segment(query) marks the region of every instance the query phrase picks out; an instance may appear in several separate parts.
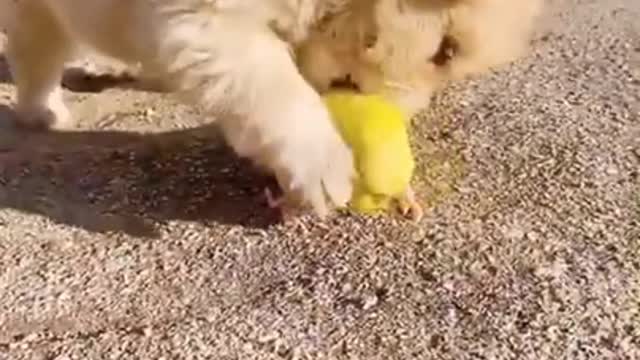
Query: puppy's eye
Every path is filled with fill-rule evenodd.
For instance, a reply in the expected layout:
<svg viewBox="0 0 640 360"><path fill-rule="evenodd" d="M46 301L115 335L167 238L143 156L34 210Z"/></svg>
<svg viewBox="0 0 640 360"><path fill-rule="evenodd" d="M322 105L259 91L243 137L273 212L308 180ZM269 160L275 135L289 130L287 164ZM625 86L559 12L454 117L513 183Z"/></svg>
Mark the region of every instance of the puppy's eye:
<svg viewBox="0 0 640 360"><path fill-rule="evenodd" d="M438 66L442 66L447 64L456 54L458 50L458 45L456 41L452 37L448 36L444 36L441 41L440 45L437 52L428 60Z"/></svg>
<svg viewBox="0 0 640 360"><path fill-rule="evenodd" d="M378 40L378 36L375 34L366 34L364 38L364 45L366 49L372 49L376 44Z"/></svg>

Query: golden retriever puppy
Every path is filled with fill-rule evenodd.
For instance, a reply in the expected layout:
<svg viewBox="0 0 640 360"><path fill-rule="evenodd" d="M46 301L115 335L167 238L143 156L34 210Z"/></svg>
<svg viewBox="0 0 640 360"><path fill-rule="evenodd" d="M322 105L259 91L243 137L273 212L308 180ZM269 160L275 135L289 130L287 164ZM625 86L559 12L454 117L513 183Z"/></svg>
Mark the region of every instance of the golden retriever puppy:
<svg viewBox="0 0 640 360"><path fill-rule="evenodd" d="M336 84L351 86L364 92L384 94L404 107L410 116L428 105L432 93L452 81L461 79L469 75L482 74L497 66L511 62L526 53L537 18L542 10L543 0L378 0L355 2L349 10L319 22L310 35L297 49L297 61L306 79L320 92L326 91Z"/></svg>
<svg viewBox="0 0 640 360"><path fill-rule="evenodd" d="M352 86L364 92L380 93L403 105L410 115L427 104L432 92L449 80L482 71L515 58L525 47L540 0L85 0L3 0L0 9L8 37L7 56L17 91L16 111L21 123L28 126L73 127L72 117L62 100L60 82L64 65L79 47L88 46L106 55L130 64L140 64L144 73L156 75L185 101L201 106L210 113L237 154L252 159L274 172L285 193L293 194L321 215L326 214L331 204L341 206L350 198L354 173L352 154L333 126L319 94L333 86Z"/></svg>

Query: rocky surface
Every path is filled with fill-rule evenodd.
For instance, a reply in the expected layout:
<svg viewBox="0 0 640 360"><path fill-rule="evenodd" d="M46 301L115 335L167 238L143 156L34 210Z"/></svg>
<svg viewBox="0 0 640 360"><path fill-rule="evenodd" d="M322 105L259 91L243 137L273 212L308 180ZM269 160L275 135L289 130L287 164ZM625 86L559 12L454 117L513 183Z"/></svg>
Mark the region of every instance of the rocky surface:
<svg viewBox="0 0 640 360"><path fill-rule="evenodd" d="M416 121L413 136L420 162L417 181L429 213L417 227L393 218L340 215L323 222L308 217L296 226L277 225L260 192L268 180L231 155L219 142L201 113L175 103L166 95L119 87L90 87L65 93L81 122L81 130L68 133L20 134L7 127L13 93L5 68L0 71L0 206L0 359L640 359L640 22L640 2L632 0L552 0L530 57L486 77L451 88L435 100L432 110Z"/></svg>

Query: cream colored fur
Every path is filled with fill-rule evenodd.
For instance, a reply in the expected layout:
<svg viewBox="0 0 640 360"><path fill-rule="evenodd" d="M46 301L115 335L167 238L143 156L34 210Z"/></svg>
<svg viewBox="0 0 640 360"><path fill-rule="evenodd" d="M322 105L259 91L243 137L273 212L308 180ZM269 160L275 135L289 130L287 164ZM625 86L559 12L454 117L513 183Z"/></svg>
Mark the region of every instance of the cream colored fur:
<svg viewBox="0 0 640 360"><path fill-rule="evenodd" d="M340 139L319 96L337 80L349 79L363 92L384 94L404 107L410 115L427 105L433 92L448 82L514 60L525 48L542 0L3 0L1 7L9 38L7 54L18 93L16 109L22 122L28 125L48 124L58 128L73 127L72 118L62 100L59 84L63 67L81 44L130 64L141 64L144 72L158 76L186 101L204 107L219 124L229 143L239 155L251 158L274 172L284 190L296 194L321 214L327 213L329 202L341 206L350 198L353 166L350 150Z"/></svg>

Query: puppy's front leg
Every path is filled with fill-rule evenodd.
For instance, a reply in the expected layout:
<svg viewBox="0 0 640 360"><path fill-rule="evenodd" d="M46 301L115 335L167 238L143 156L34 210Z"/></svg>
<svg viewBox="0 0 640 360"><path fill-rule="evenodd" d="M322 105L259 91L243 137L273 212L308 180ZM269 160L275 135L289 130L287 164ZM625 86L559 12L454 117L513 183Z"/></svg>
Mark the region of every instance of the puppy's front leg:
<svg viewBox="0 0 640 360"><path fill-rule="evenodd" d="M274 172L283 190L309 205L321 216L328 212L327 197L335 206L344 206L351 196L354 167L351 151L342 140L334 126L321 98L306 82L298 71L287 45L266 26L262 26L251 19L226 15L214 15L207 19L200 18L171 26L165 47L175 61L166 65L176 82L179 92L202 105L218 117L218 121L229 143L240 156L252 158Z"/></svg>
<svg viewBox="0 0 640 360"><path fill-rule="evenodd" d="M17 105L16 109L19 122L29 127L44 128L65 128L73 126L70 114L63 101L60 83L64 64L72 50L72 43L50 12L40 1L25 1L13 4L11 17L7 19L7 56L13 80L17 89Z"/></svg>

